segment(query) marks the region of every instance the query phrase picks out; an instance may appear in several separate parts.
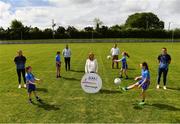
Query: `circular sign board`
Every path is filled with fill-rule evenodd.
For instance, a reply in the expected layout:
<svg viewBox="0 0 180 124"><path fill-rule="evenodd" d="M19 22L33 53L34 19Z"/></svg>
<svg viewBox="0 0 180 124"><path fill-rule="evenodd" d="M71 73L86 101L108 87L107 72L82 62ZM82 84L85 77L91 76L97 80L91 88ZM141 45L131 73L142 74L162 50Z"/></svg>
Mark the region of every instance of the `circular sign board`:
<svg viewBox="0 0 180 124"><path fill-rule="evenodd" d="M82 77L81 84L82 89L87 93L96 93L101 89L102 85L102 81L99 75L95 73L88 73L86 74Z"/></svg>

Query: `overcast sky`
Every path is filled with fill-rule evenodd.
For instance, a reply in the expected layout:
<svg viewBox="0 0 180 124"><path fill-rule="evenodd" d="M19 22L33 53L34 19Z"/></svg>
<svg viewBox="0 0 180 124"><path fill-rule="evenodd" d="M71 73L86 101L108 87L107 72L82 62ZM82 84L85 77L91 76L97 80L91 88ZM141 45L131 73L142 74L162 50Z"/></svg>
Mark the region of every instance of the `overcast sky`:
<svg viewBox="0 0 180 124"><path fill-rule="evenodd" d="M173 28L177 27L180 28L180 0L0 0L0 26L7 28L10 24L11 20L16 19L22 21L24 25L30 26L34 27L37 26L41 28L47 28L51 26L51 20L54 19L57 24L65 26L72 25L77 28L81 28L85 26L93 26L93 19L97 17L103 21L104 25L110 26L116 24L124 24L128 16L136 12L152 12L156 14L161 20L165 21L166 30L169 22L172 22L171 27Z"/></svg>

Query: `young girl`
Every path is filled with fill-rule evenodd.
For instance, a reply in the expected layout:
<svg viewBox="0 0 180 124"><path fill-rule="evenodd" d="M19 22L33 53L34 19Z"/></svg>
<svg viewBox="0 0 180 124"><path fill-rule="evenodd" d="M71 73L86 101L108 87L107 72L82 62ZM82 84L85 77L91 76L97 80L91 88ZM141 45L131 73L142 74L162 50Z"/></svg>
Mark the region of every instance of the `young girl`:
<svg viewBox="0 0 180 124"><path fill-rule="evenodd" d="M57 51L56 60L56 78L60 78L61 77L60 73L61 63L60 51Z"/></svg>
<svg viewBox="0 0 180 124"><path fill-rule="evenodd" d="M144 62L141 64L140 65L142 69L141 76L135 78L135 81L140 80L138 82L134 84L127 87L122 88L122 90L126 91L132 89L136 87L140 88L141 86L142 90L142 94L141 92L142 99L142 102L138 103L141 105L144 105L145 103L145 96L146 98L145 92L148 88L150 84L150 74L148 66L149 65L145 62Z"/></svg>
<svg viewBox="0 0 180 124"><path fill-rule="evenodd" d="M120 71L120 78L122 78L122 74L124 73L126 77L127 80L128 78L127 71L128 67L126 58L128 57L129 58L130 57L128 53L126 52L122 52L122 56L124 56L119 60L114 60L114 62L122 62L122 67Z"/></svg>
<svg viewBox="0 0 180 124"><path fill-rule="evenodd" d="M41 80L39 79L34 77L34 75L32 73L32 68L33 67L30 66L26 67L26 76L25 74L26 79L27 89L28 91L29 103L33 103L31 97L32 92L33 92L37 100L37 101L41 102L41 99L37 96L36 92L36 88L35 84L37 84L34 82L39 81Z"/></svg>

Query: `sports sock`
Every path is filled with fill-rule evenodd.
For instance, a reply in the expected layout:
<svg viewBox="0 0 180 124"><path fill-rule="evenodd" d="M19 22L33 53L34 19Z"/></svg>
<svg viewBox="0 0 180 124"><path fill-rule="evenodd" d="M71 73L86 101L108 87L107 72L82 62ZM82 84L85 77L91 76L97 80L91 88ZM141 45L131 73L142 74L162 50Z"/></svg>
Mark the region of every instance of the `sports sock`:
<svg viewBox="0 0 180 124"><path fill-rule="evenodd" d="M129 90L128 87L125 87L126 90Z"/></svg>

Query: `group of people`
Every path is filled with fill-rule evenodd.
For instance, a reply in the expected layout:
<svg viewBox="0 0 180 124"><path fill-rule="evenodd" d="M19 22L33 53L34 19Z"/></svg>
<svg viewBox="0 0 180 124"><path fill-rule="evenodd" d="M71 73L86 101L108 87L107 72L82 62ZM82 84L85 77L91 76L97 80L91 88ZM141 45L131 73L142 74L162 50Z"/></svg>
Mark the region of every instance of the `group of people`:
<svg viewBox="0 0 180 124"><path fill-rule="evenodd" d="M68 45L67 44L65 49L63 49L62 54L64 56L65 66L66 71L70 71L70 64L71 56L72 54L70 49ZM61 62L60 51L57 51L56 60L56 78L61 78Z"/></svg>
<svg viewBox="0 0 180 124"><path fill-rule="evenodd" d="M35 77L32 73L32 67L30 66L25 67L26 59L21 50L19 50L17 55L14 59L15 65L16 63L16 68L17 72L19 85L18 88L22 88L21 81L21 75L22 75L24 82L24 87L28 89L29 102L32 103L31 95L32 93L33 92L37 100L38 101L42 101L41 100L36 93L36 89L35 84L36 80L37 82L41 81L41 80ZM120 88L124 91L127 91L136 87L142 88L142 102L139 103L141 104L145 104L145 92L148 88L150 84L150 73L149 68L147 62L141 62L140 66L142 70L141 75L135 78L137 82L134 84L127 87ZM160 87L160 82L162 73L163 75L163 80L164 84L163 89L167 89L166 87L167 77L169 65L171 62L171 57L167 52L167 48L162 48L161 54L157 57L159 65L158 70L157 89L161 88ZM110 53L112 57L112 69L114 69L114 65L116 62L116 66L117 70L119 67L118 63L121 62L122 64L120 71L120 73L119 78L123 78L123 74L127 77L124 79L128 79L127 71L128 69L127 58L129 58L130 57L128 53L124 51L123 53L122 51L122 55L121 59L118 58L120 53L120 49L117 46L117 44L114 44L113 48L111 49ZM90 52L85 64L85 73L98 73L98 63L96 58L95 57L94 53ZM66 72L70 70L70 62L72 53L68 45L67 44L65 48L62 52L63 57L64 55L65 68ZM56 78L60 78L61 76L61 52L57 50L57 54L55 58L56 66Z"/></svg>
<svg viewBox="0 0 180 124"><path fill-rule="evenodd" d="M30 66L25 67L27 66L25 66L26 62L26 58L23 54L22 50L20 50L17 52L18 54L14 59L14 61L16 65L16 69L18 77L18 81L19 83L18 88L22 88L21 81L21 76L23 77L24 83L24 88L27 88L29 100L28 99L29 103L33 103L32 98L31 100L31 96L32 92L35 96L37 100L37 101L41 102L41 100L37 94L36 91L36 83L42 81L42 80L35 77L32 72L32 67ZM70 69L71 51L67 44L65 49L64 49L62 53L64 57L65 65L66 72L67 71L71 70ZM58 51L56 57L55 56L56 66L57 73L56 74L56 78L60 78L61 76L60 70L61 66L61 62L60 51Z"/></svg>
<svg viewBox="0 0 180 124"><path fill-rule="evenodd" d="M141 94L142 98L142 102L138 103L141 105L145 104L145 96L146 98L145 92L148 88L150 84L150 73L149 68L147 62L144 62L140 64L141 70L142 68L141 76L136 77L135 79L136 83L127 87L120 88L124 91L126 91L132 89L136 87L142 88L142 92ZM163 81L164 85L163 88L164 90L168 89L166 87L167 77L169 65L171 62L171 57L167 52L167 48L163 47L165 48L162 48L161 53L158 57L157 59L159 64L158 69L158 73L157 84L156 88L159 89L160 87L161 76L163 73ZM126 77L126 79L128 79L127 72L128 66L126 58L128 57L129 59L129 54L126 52L122 52L122 56L124 56L120 59L118 59L118 55L120 54L120 51L116 43L112 49L111 48L112 60L112 68L114 68L114 63L116 62L118 69L118 62L122 62L122 66L120 72L120 77L118 78L122 78L122 74L124 73ZM140 81L137 81L138 80Z"/></svg>

